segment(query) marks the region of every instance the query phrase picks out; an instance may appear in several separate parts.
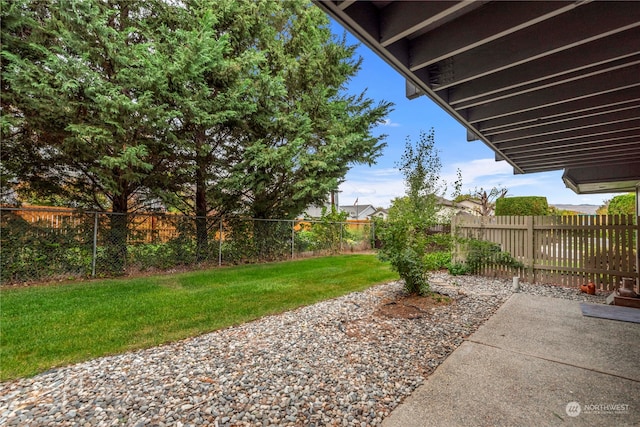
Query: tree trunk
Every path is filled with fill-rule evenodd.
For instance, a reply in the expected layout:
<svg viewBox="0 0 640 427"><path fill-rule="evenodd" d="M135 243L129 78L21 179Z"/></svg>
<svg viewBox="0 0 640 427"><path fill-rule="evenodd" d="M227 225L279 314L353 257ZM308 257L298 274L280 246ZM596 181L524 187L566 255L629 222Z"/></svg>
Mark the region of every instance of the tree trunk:
<svg viewBox="0 0 640 427"><path fill-rule="evenodd" d="M207 224L208 206L206 194L206 175L207 159L202 150L206 136L203 132L199 132L196 138L196 172L195 181L196 185L195 202L196 224L196 261L201 262L207 260L208 248L208 239Z"/></svg>
<svg viewBox="0 0 640 427"><path fill-rule="evenodd" d="M125 195L120 195L113 198L112 213L110 216L110 225L107 244L107 259L109 271L114 274L123 274L125 270L127 261L128 220L128 197Z"/></svg>
<svg viewBox="0 0 640 427"><path fill-rule="evenodd" d="M208 208L206 196L206 189L203 174L199 168L196 173L196 211L196 261L201 262L207 260L208 248L208 241L207 218Z"/></svg>

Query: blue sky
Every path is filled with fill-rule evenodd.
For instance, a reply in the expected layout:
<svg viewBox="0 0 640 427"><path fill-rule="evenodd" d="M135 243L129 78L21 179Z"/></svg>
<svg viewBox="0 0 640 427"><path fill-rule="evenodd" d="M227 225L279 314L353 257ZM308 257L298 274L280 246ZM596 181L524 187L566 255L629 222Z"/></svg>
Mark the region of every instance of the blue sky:
<svg viewBox="0 0 640 427"><path fill-rule="evenodd" d="M612 198L612 194L578 195L565 187L561 179L562 171L522 175L514 175L512 166L505 162L494 162L494 152L480 141L466 142L466 129L425 96L409 101L405 96L405 82L402 76L365 46L361 44L356 53L363 58L363 68L349 84L348 92L359 93L366 89L369 99L392 101L396 105L384 124L376 129L375 134L387 134L387 145L383 154L372 167L356 165L348 172L345 182L340 185L340 205L353 204L357 198L359 205L371 204L377 207L389 207L392 199L403 195L405 190L402 177L396 166L402 154L407 137L416 142L421 132L434 128L436 143L442 165L442 176L452 187L458 167L462 172L463 194L478 188L490 189L494 186L508 187L510 196L545 196L550 204L586 204L601 205L605 199ZM332 32L341 36L344 31L339 24L332 22ZM350 44L357 44L357 40L347 32L347 39Z"/></svg>

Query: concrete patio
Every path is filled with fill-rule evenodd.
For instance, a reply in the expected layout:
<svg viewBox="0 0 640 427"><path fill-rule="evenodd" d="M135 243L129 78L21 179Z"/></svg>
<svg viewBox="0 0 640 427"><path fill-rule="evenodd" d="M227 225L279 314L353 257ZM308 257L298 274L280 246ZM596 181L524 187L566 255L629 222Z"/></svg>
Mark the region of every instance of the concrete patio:
<svg viewBox="0 0 640 427"><path fill-rule="evenodd" d="M524 294L514 294L491 318L472 335L410 396L382 424L388 427L435 426L547 426L551 425L594 426L640 426L640 324L582 316L579 302Z"/></svg>

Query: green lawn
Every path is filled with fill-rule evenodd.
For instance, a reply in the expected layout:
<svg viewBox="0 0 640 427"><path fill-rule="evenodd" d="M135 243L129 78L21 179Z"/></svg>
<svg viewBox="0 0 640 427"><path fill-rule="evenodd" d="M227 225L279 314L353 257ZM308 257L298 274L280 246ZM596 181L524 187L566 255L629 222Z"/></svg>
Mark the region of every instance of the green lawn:
<svg viewBox="0 0 640 427"><path fill-rule="evenodd" d="M373 255L346 255L258 265L250 265L170 275L85 282L81 283L0 290L0 381L33 375L51 368L105 355L154 346L249 321L270 314L277 313L356 291L397 278L388 265L382 263Z"/></svg>

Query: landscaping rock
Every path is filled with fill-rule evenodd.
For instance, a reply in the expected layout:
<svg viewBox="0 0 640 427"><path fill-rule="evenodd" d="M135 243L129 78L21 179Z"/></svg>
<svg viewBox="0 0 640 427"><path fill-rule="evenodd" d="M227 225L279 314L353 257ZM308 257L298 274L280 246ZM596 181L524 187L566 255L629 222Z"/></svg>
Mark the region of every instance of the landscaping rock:
<svg viewBox="0 0 640 427"><path fill-rule="evenodd" d="M245 324L159 347L102 358L50 371L32 378L0 383L0 424L56 426L157 425L377 425L435 369L511 295L512 280L495 280L472 276L452 277L445 273L436 273L431 276L432 290L449 296L453 300L448 304L419 305L413 300L417 315L391 316L380 307L403 298L403 284L391 283ZM604 297L581 294L576 289L521 284L520 292L594 302L604 302Z"/></svg>

